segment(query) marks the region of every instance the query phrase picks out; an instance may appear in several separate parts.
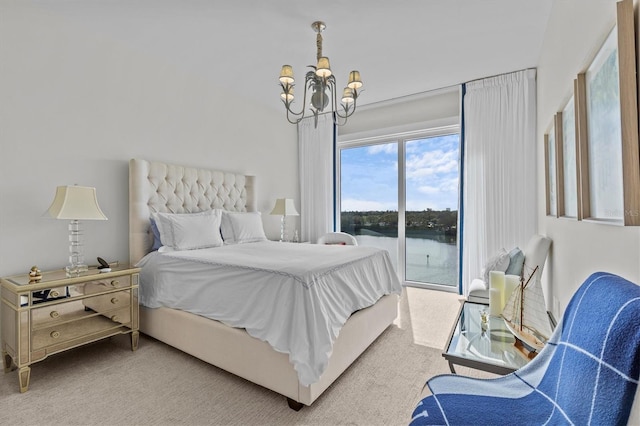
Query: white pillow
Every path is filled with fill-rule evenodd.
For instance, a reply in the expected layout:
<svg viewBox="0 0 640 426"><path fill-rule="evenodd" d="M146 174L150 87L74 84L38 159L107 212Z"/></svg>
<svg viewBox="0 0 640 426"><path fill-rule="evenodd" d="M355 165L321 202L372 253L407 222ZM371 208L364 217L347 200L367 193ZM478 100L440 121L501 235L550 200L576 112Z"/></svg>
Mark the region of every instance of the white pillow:
<svg viewBox="0 0 640 426"><path fill-rule="evenodd" d="M159 231L162 244L176 250L187 250L222 246L223 242L220 233L221 211L217 209L198 213L184 214L158 213L153 213L152 216L155 220Z"/></svg>
<svg viewBox="0 0 640 426"><path fill-rule="evenodd" d="M487 289L489 288L489 275L490 271L500 271L505 272L508 267L510 262L510 257L509 255L503 247L500 252L488 260L482 272L483 276L483 280Z"/></svg>
<svg viewBox="0 0 640 426"><path fill-rule="evenodd" d="M225 244L237 244L263 241L267 240L264 230L260 212L231 212L223 211L222 214L221 226L222 236Z"/></svg>

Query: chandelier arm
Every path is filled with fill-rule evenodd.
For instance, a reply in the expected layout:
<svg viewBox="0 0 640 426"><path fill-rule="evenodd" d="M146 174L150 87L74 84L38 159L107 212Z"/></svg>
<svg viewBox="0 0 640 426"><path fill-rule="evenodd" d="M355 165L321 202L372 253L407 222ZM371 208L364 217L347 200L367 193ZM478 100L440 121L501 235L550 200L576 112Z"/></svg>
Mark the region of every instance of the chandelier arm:
<svg viewBox="0 0 640 426"><path fill-rule="evenodd" d="M335 110L338 117L345 120L345 124L346 123L346 119L353 115L356 109L357 105L357 103L358 93L356 89L353 89L353 108L351 108L349 104L341 104L342 109L345 111L345 114L343 115L339 113L337 107Z"/></svg>
<svg viewBox="0 0 640 426"><path fill-rule="evenodd" d="M329 85L331 102L332 108L332 120L336 126L341 126L346 124L346 117L341 115L338 108L337 93L335 79L333 79ZM340 118L344 120L343 122L340 122ZM339 106L342 106L341 102Z"/></svg>
<svg viewBox="0 0 640 426"><path fill-rule="evenodd" d="M292 124L297 124L306 117L305 112L304 105L306 105L307 91L307 85L305 81L303 96L303 104L301 111L297 113L291 110L291 101L283 100L284 105L285 103L287 121ZM283 84L281 83L282 88L283 86L283 91L287 92ZM292 120L289 116L299 117ZM306 77L305 80L309 80ZM291 88L294 86L290 86Z"/></svg>
<svg viewBox="0 0 640 426"><path fill-rule="evenodd" d="M331 85L330 89L331 93L332 111L332 120L336 126L341 126L346 124L346 118L345 118L339 114L336 87L335 78ZM344 121L340 123L340 119L344 119Z"/></svg>
<svg viewBox="0 0 640 426"><path fill-rule="evenodd" d="M340 116L336 113L334 113L333 116L333 120L335 125L338 126L342 126L346 124L347 123L347 119ZM343 121L341 122L340 120L342 119Z"/></svg>
<svg viewBox="0 0 640 426"><path fill-rule="evenodd" d="M330 80L329 86L331 102L332 110L335 113L337 110L337 96L335 78L334 78Z"/></svg>
<svg viewBox="0 0 640 426"><path fill-rule="evenodd" d="M349 105L347 105L341 104L341 106L344 111L344 115L339 113L338 109L335 110L336 114L339 117L343 119L347 119L348 117L352 116L356 109L356 102L354 101L352 109Z"/></svg>
<svg viewBox="0 0 640 426"><path fill-rule="evenodd" d="M292 124L296 124L304 118L304 110L298 113L293 112L287 104L289 103L285 101L286 115L287 121ZM294 117L293 121L290 117L291 116L297 117L300 116L300 118L295 119Z"/></svg>
<svg viewBox="0 0 640 426"><path fill-rule="evenodd" d="M307 72L307 74L305 77L305 82L303 94L303 98L302 111L300 112L304 113L304 108L307 103L307 99L308 83L309 75Z"/></svg>
<svg viewBox="0 0 640 426"><path fill-rule="evenodd" d="M282 101L288 114L289 114L289 112L294 115L299 115L303 112L298 113L294 113L291 109L290 107L293 101L289 101L287 97L286 96L290 93L293 88L293 85L280 83L280 85L282 89L285 96Z"/></svg>
<svg viewBox="0 0 640 426"><path fill-rule="evenodd" d="M289 110L287 110L287 114L286 115L287 121L291 124L298 124L304 117L304 115L301 117L297 119L291 120L289 116Z"/></svg>

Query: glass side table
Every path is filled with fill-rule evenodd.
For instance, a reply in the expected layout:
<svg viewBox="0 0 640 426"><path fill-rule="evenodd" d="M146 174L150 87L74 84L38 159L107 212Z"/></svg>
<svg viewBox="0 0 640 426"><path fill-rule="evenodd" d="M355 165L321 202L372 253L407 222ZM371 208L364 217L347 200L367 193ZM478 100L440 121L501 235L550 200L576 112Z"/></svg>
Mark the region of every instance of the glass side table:
<svg viewBox="0 0 640 426"><path fill-rule="evenodd" d="M515 339L506 327L502 318L489 316L489 306L465 301L459 311L456 323L452 330L444 351L442 355L448 361L451 372L455 374L454 365L464 366L497 374L508 374L526 365L530 360L524 357L514 345ZM486 313L486 323L482 319L482 312Z"/></svg>

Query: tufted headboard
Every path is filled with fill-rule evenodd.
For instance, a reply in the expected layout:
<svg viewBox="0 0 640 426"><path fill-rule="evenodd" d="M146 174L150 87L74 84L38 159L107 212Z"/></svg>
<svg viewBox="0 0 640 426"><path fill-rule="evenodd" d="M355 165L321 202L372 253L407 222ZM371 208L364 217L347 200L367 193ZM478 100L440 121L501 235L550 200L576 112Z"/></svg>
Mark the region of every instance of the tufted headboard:
<svg viewBox="0 0 640 426"><path fill-rule="evenodd" d="M153 238L150 228L150 215L154 212L193 213L216 208L237 212L256 211L255 177L241 174L195 168L137 159L131 159L129 163L129 259L132 266L151 250Z"/></svg>

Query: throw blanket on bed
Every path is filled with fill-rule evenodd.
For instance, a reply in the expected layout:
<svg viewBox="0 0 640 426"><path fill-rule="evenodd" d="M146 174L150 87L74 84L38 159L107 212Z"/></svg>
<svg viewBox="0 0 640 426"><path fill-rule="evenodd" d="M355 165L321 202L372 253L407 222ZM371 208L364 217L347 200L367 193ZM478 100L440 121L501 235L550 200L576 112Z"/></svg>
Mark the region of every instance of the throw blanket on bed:
<svg viewBox="0 0 640 426"><path fill-rule="evenodd" d="M197 250L149 254L138 264L143 267L140 276L140 303L151 308L164 306L186 311L220 321L233 327L244 328L252 336L267 342L277 351L287 353L298 374L300 383L306 386L318 381L328 362L334 342L344 324L353 312L374 305L384 294L401 294L401 286L386 251L371 247L351 246L334 246L270 242L257 242Z"/></svg>
<svg viewBox="0 0 640 426"><path fill-rule="evenodd" d="M490 380L483 380L451 375L436 376L427 383L433 395L422 400L414 410L411 425L540 425L545 424L604 425L625 424L629 416L640 374L640 287L613 274L596 273L589 277L581 286L571 300L561 321L550 340L537 357L524 367L507 376Z"/></svg>

